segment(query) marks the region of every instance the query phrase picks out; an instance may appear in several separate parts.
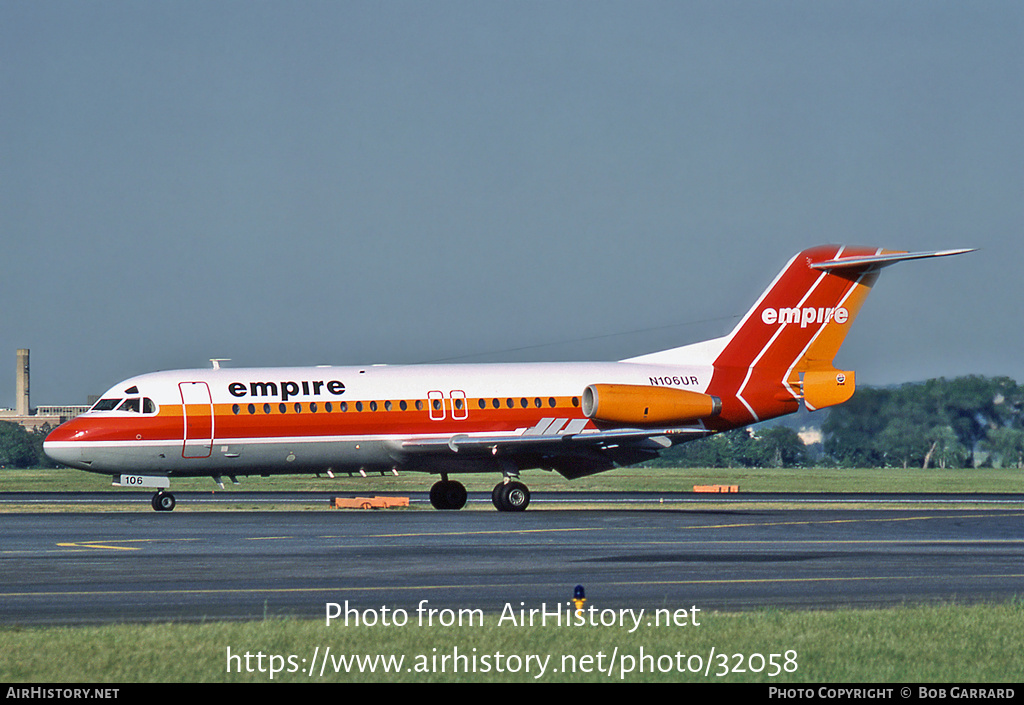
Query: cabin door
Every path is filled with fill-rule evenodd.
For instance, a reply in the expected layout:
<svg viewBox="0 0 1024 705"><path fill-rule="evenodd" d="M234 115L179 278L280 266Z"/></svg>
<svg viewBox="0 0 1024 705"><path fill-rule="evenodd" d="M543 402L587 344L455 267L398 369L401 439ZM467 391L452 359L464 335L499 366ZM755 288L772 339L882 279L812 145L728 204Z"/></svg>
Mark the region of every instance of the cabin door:
<svg viewBox="0 0 1024 705"><path fill-rule="evenodd" d="M208 385L204 382L181 382L179 388L181 397L184 422L184 429L182 458L207 458L211 456L214 432L213 406L211 394Z"/></svg>

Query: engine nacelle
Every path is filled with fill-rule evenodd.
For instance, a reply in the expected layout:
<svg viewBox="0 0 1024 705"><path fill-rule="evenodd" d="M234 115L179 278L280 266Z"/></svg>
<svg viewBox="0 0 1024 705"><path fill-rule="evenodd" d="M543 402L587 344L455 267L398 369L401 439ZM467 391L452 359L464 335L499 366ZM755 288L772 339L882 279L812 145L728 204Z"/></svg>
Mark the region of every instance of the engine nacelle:
<svg viewBox="0 0 1024 705"><path fill-rule="evenodd" d="M588 418L606 422L639 425L664 424L669 425L689 423L718 415L722 407L721 399L714 396L687 390L651 386L607 384L594 384L586 387L582 396L582 411Z"/></svg>

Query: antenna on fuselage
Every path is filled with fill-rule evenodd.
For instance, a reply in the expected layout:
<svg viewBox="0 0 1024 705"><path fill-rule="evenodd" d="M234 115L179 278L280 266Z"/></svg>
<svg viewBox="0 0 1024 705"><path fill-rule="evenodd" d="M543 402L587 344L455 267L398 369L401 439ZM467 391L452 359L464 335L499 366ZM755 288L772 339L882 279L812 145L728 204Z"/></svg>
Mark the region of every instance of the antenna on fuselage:
<svg viewBox="0 0 1024 705"><path fill-rule="evenodd" d="M211 358L210 361L213 365L213 369L221 369L220 362L226 362L232 360L229 358Z"/></svg>

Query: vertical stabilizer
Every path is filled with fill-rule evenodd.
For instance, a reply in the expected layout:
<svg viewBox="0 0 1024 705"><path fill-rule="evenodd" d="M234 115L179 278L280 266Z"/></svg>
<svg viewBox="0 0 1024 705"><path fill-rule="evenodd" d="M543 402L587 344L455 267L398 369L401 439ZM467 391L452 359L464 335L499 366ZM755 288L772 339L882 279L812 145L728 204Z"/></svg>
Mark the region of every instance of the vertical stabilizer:
<svg viewBox="0 0 1024 705"><path fill-rule="evenodd" d="M744 414L756 421L795 411L801 398L811 410L845 402L854 393L854 372L835 370L833 360L878 276L881 268L900 261L958 254L970 250L955 250L917 253L893 252L874 248L828 245L805 250L793 258L731 333L724 340L724 346L714 362L713 393L723 398L736 397L736 404L723 412L739 422Z"/></svg>

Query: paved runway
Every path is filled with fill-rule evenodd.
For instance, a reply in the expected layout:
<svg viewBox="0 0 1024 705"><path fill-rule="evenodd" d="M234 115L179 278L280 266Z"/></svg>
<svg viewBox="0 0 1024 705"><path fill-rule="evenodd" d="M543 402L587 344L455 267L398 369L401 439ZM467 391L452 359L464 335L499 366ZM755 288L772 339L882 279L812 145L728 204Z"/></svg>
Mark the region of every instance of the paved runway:
<svg viewBox="0 0 1024 705"><path fill-rule="evenodd" d="M508 602L529 608L569 600L576 584L585 586L590 604L605 607L697 607L703 611L779 607L873 606L923 602L1001 600L1024 594L1024 507L1017 503L962 509L789 509L679 507L644 510L612 509L580 510L534 506L522 515L483 511L235 511L0 514L0 622L8 624L256 618L288 615L323 618L326 602L345 602L360 609L414 609L423 599L434 609L478 608L497 612Z"/></svg>
<svg viewBox="0 0 1024 705"><path fill-rule="evenodd" d="M941 504L946 505L1016 505L1024 507L1024 493L883 493L847 492L843 493L795 492L696 493L691 491L623 491L619 492L566 490L535 492L531 500L531 508L554 504L563 507L599 505L610 508L623 505L662 508L679 505L737 504L746 505L757 503L815 504L828 503L903 505ZM379 496L404 496L410 498L412 506L429 507L429 492L363 491L252 491L231 489L226 491L174 491L180 509L276 506L303 508L329 505L334 497ZM7 506L23 511L34 508L47 509L58 507L97 506L144 510L150 506L151 491L106 490L89 492L0 492L0 508ZM469 508L493 508L489 492L469 492L467 504Z"/></svg>

